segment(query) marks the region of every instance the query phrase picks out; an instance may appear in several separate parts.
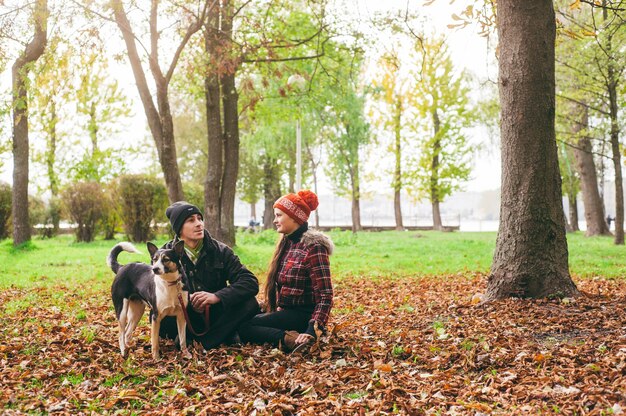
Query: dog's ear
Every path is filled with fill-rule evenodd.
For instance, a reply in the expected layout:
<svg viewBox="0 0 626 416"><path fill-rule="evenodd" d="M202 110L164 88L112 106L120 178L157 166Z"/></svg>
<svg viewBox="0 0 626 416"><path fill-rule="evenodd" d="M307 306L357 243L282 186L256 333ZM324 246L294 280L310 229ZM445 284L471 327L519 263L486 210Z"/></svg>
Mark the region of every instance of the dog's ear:
<svg viewBox="0 0 626 416"><path fill-rule="evenodd" d="M150 242L147 242L147 248L151 259L153 258L155 253L158 251L158 247L154 244Z"/></svg>
<svg viewBox="0 0 626 416"><path fill-rule="evenodd" d="M175 244L174 249L175 253L181 258L184 251L184 241L182 240L180 240Z"/></svg>

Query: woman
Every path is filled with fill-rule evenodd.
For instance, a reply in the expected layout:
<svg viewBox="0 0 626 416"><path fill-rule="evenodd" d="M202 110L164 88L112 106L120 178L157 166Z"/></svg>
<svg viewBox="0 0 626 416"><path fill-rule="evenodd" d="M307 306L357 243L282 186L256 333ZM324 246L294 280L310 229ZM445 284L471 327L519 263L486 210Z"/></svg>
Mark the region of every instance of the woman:
<svg viewBox="0 0 626 416"><path fill-rule="evenodd" d="M315 326L324 332L329 318L333 297L329 259L334 247L331 240L320 232L308 229L307 221L311 212L318 207L318 199L316 194L308 190L303 190L295 194L288 194L278 199L274 205L274 224L281 235L270 264L265 289L266 306L265 313L257 315L238 329L243 342L263 343L268 342L276 346L282 345L286 350L291 350L316 338Z"/></svg>

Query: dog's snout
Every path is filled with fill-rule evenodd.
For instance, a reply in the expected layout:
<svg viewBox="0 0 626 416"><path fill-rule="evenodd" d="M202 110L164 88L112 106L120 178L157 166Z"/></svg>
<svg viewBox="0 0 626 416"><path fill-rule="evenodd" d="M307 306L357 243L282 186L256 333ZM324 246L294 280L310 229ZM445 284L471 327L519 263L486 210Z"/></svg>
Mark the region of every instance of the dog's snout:
<svg viewBox="0 0 626 416"><path fill-rule="evenodd" d="M160 268L156 266L155 266L152 268L153 272L153 273L158 274L160 274Z"/></svg>

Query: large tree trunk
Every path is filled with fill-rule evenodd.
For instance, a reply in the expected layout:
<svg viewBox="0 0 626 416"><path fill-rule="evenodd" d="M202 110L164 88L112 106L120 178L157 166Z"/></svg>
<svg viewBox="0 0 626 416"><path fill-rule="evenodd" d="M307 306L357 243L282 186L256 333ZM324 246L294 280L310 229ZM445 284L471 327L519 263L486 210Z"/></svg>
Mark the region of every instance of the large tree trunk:
<svg viewBox="0 0 626 416"><path fill-rule="evenodd" d="M280 178L280 172L275 159L272 159L266 155L264 159L264 174L263 183L265 204L264 202L263 225L264 230L273 228L274 211L273 206L277 199L281 197Z"/></svg>
<svg viewBox="0 0 626 416"><path fill-rule="evenodd" d="M234 224L234 211L239 161L238 96L235 83L235 78L239 61L235 60L229 61L230 71L218 75L217 68L228 57L228 53L232 48L232 30L234 7L230 1L226 0L221 3L215 2L209 11L207 24L205 26L205 49L212 63L205 76L205 93L207 117L208 163L205 184L205 205L206 227L213 236L231 247L235 245L236 231ZM223 109L223 124L220 116Z"/></svg>
<svg viewBox="0 0 626 416"><path fill-rule="evenodd" d="M614 243L617 245L624 245L624 202L623 181L620 145L619 141L618 102L617 98L618 92L618 78L614 67L615 63L610 59L608 65L606 84L609 95L609 111L611 123L611 128L610 133L612 153L612 159L615 172L615 202L616 206L615 219L615 232ZM611 57L612 51L612 40L610 35L607 44L608 55ZM607 10L604 8L605 22L607 18Z"/></svg>
<svg viewBox="0 0 626 416"><path fill-rule="evenodd" d="M13 241L14 247L31 240L31 234L29 220L28 197L29 169L29 141L27 81L30 63L34 62L43 54L47 41L47 21L48 15L47 0L38 0L35 6L34 15L34 36L32 40L26 47L23 53L17 58L12 67L12 98L13 120L13 177L12 200L13 226Z"/></svg>
<svg viewBox="0 0 626 416"><path fill-rule="evenodd" d="M502 186L500 223L492 267L487 286L486 301L509 297L525 297L570 296L577 295L578 291L569 274L567 242L554 126L555 104L554 45L556 28L552 0L498 0L497 23L500 46L499 90L501 106L501 128Z"/></svg>
<svg viewBox="0 0 626 416"><path fill-rule="evenodd" d="M111 6L114 12L115 20L124 38L128 56L152 136L155 142L156 148L168 191L168 196L170 203L184 199L182 184L178 167L172 117L169 103L168 90L169 83L181 51L184 47L193 33L200 29L202 22L199 21L189 27L178 48L170 67L165 76L159 67L158 50L158 42L159 34L157 29L158 1L152 0L150 15L150 34L151 40L149 61L156 88L157 106L155 106L145 75L135 41L135 36L122 4L120 0L111 0Z"/></svg>
<svg viewBox="0 0 626 416"><path fill-rule="evenodd" d="M577 170L580 177L580 183L585 214L586 228L585 236L606 235L611 234L607 226L605 219L603 202L599 191L597 174L593 156L591 140L586 135L578 139L577 144L574 149ZM574 125L574 133L588 130L588 107L582 106L576 116L577 121Z"/></svg>
<svg viewBox="0 0 626 416"><path fill-rule="evenodd" d="M402 176L401 165L401 157L402 153L401 140L401 126L402 104L400 99L396 101L394 126L395 134L394 153L395 157L395 166L393 182L394 196L394 210L396 225L396 230L404 230L403 223L401 205Z"/></svg>
<svg viewBox="0 0 626 416"><path fill-rule="evenodd" d="M433 158L431 164L430 193L430 198L432 206L433 228L435 230L441 231L443 229L439 205L439 184L438 180L439 176L439 155L441 151L441 140L437 137L440 129L440 120L436 108L433 112L433 119L435 140L433 144Z"/></svg>
<svg viewBox="0 0 626 416"><path fill-rule="evenodd" d="M220 237L224 243L232 247L235 243L234 211L239 161L239 146L240 142L239 138L238 121L238 95L235 85L235 73L223 77L222 82L224 110L225 146L224 152L225 158L221 200L221 213L220 224L221 230Z"/></svg>
<svg viewBox="0 0 626 416"><path fill-rule="evenodd" d="M223 144L224 138L222 126L221 113L220 86L216 71L208 70L204 78L208 150L208 156L207 173L204 185L205 196L204 207L205 227L211 235L217 238L220 228L220 211L221 203L220 199L222 184L222 177L224 154L224 148ZM205 50L212 61L216 62L220 39L219 30L220 9L217 5L210 9L204 35L205 45Z"/></svg>
<svg viewBox="0 0 626 416"><path fill-rule="evenodd" d="M236 192L236 187L239 165L239 148L240 142L238 124L239 120L238 103L238 94L235 81L236 73L239 64L238 60L233 60L231 71L223 75L220 80L222 91L224 118L224 158L221 196L220 225L220 237L223 242L231 247L235 245L236 231L234 224L234 212ZM235 11L233 2L229 0L224 0L222 7L222 33L224 37L223 47L228 51L232 50L233 19Z"/></svg>

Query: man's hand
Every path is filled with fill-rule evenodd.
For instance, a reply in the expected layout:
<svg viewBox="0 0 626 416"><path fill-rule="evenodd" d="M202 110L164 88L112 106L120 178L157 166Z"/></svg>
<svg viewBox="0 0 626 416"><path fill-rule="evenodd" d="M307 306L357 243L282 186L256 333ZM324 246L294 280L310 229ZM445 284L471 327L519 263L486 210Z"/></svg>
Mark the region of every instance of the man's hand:
<svg viewBox="0 0 626 416"><path fill-rule="evenodd" d="M305 333L300 333L302 334L299 334L295 341L296 344L303 344L307 343L312 340L313 340L314 337L310 335Z"/></svg>
<svg viewBox="0 0 626 416"><path fill-rule="evenodd" d="M213 293L207 292L196 292L190 295L190 300L192 304L193 309L198 312L202 312L206 307L206 306L215 304L220 303L221 299Z"/></svg>

